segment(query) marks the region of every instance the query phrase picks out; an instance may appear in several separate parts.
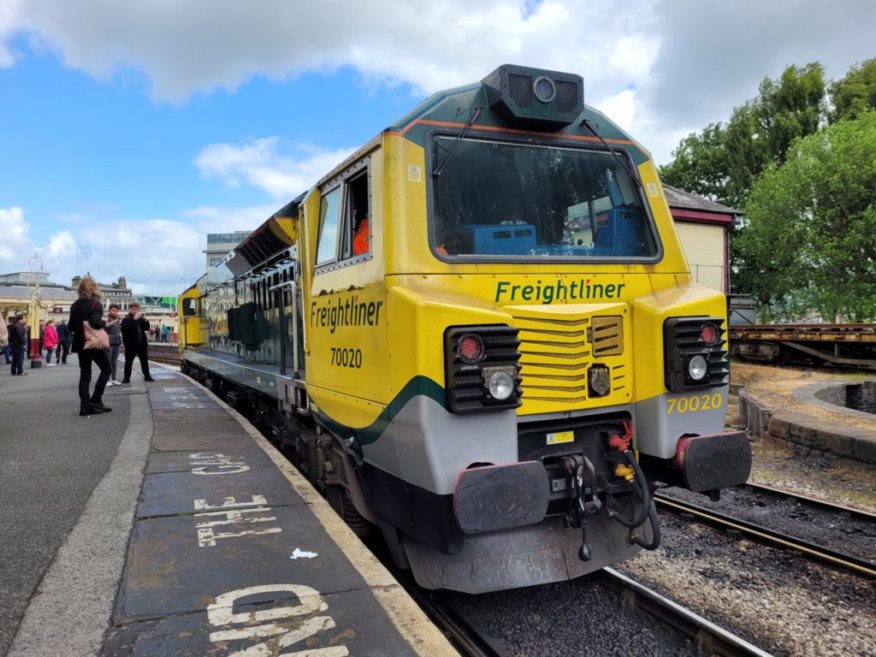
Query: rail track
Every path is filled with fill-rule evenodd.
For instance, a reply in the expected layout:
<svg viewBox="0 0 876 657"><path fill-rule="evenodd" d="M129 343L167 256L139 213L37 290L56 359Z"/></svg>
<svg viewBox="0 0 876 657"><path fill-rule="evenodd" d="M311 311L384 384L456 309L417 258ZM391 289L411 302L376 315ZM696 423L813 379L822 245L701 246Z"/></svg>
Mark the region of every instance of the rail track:
<svg viewBox="0 0 876 657"><path fill-rule="evenodd" d="M627 603L659 619L694 640L700 653L725 657L768 657L772 654L765 651L683 606L611 568L604 568L597 575L603 585L624 597Z"/></svg>
<svg viewBox="0 0 876 657"><path fill-rule="evenodd" d="M169 343L149 343L148 351L149 359L160 363L174 365L179 365L180 359L178 345Z"/></svg>
<svg viewBox="0 0 876 657"><path fill-rule="evenodd" d="M784 548L802 554L808 558L823 562L869 579L876 579L876 565L867 559L825 546L775 530L761 524L730 516L691 502L669 497L659 491L655 496L655 501L659 510L677 514L687 514L700 522L714 527L736 531L757 541L771 546ZM833 511L837 514L855 514L872 522L876 521L876 517L871 514L784 492L758 486L750 486L768 494L784 498L795 498L813 506Z"/></svg>
<svg viewBox="0 0 876 657"><path fill-rule="evenodd" d="M611 568L605 568L592 576L602 587L622 597L626 606L647 614L668 625L695 643L699 652L720 657L770 657L771 653L767 652L672 600ZM441 592L426 591L420 588L404 573L393 569L393 573L415 601L450 639L461 654L467 657L509 657L514 653L466 618L444 599ZM568 586L575 586L574 582L569 582Z"/></svg>

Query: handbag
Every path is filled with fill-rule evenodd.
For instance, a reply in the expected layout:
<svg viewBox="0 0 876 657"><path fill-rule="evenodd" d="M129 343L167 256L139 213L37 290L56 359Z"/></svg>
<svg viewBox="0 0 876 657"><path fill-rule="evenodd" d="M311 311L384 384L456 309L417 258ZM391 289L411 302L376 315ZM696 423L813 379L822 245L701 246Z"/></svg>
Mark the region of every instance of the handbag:
<svg viewBox="0 0 876 657"><path fill-rule="evenodd" d="M102 328L96 329L92 327L87 320L83 321L84 335L84 349L94 349L106 351L110 350L109 337L106 331Z"/></svg>
<svg viewBox="0 0 876 657"><path fill-rule="evenodd" d="M92 327L86 318L83 322L84 344L84 349L93 349L105 351L110 351L109 337L105 329L101 328L96 329Z"/></svg>

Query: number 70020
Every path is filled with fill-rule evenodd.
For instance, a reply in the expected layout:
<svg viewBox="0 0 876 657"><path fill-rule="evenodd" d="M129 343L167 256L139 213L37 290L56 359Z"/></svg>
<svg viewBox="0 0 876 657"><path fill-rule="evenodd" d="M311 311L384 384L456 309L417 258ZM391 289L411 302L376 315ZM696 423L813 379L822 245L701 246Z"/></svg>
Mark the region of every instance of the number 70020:
<svg viewBox="0 0 876 657"><path fill-rule="evenodd" d="M668 400L667 415L675 413L683 414L689 412L694 412L721 408L723 401L723 395L720 393L705 394L688 397L672 398Z"/></svg>

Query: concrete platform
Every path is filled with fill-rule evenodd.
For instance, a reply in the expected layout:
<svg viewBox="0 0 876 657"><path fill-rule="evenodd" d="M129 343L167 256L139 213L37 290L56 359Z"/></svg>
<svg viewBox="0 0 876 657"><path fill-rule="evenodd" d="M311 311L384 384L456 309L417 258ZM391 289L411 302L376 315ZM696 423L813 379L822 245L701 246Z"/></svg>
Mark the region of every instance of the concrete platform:
<svg viewBox="0 0 876 657"><path fill-rule="evenodd" d="M342 657L346 655L457 655L443 636L300 474L242 417L185 376L154 365L155 384L136 379L133 386L110 388L111 395L129 402L129 409L81 420L93 428L113 414L115 426L127 425L111 465L96 487L29 604L8 655L12 657L67 654L112 656L215 655ZM75 403L75 365L63 374L70 380L70 408Z"/></svg>

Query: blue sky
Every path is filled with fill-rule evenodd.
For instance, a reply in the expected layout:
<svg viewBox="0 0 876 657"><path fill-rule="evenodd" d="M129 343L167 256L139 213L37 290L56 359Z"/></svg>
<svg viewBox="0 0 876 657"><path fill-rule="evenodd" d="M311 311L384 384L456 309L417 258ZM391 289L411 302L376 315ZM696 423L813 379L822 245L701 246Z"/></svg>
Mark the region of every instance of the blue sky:
<svg viewBox="0 0 876 657"><path fill-rule="evenodd" d="M843 13L814 0L760 2L671 0L541 0L424 3L400 0L262 0L256 4L227 0L188 0L184 3L143 0L0 0L0 273L26 270L36 253L55 282L87 271L106 283L124 274L137 292L174 294L202 273L206 233L253 228L348 154L434 91L478 80L502 63L520 63L578 73L585 77L586 101L611 115L664 164L683 135L729 117L733 107L756 95L759 82L793 64L822 61L830 78L841 78L852 65L876 55L872 40L876 2L846 0Z"/></svg>

